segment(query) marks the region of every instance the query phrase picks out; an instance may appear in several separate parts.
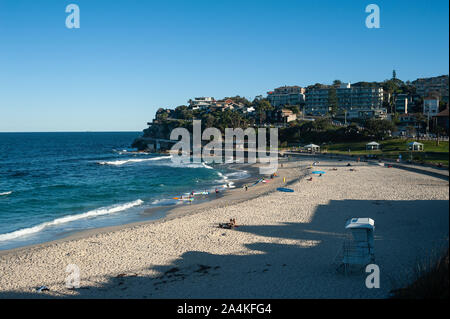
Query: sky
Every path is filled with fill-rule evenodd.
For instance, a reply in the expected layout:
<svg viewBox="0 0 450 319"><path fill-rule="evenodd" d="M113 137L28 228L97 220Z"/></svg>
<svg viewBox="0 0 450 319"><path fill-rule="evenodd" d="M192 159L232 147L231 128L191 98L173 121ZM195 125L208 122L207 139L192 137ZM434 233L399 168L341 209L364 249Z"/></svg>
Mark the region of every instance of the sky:
<svg viewBox="0 0 450 319"><path fill-rule="evenodd" d="M188 99L199 96L212 96L216 98L239 95L250 99L282 85L305 86L316 83L331 83L335 78L346 82L381 81L391 77L394 67L398 78L405 80L449 74L449 4L447 0L420 1L386 0L292 1L238 0L168 0L162 1L140 0L41 0L37 1L0 0L0 132L81 131L142 131L160 107L174 107L187 103ZM373 2L380 7L380 28L367 29L365 7ZM78 4L80 11L80 29L66 28L66 5Z"/></svg>

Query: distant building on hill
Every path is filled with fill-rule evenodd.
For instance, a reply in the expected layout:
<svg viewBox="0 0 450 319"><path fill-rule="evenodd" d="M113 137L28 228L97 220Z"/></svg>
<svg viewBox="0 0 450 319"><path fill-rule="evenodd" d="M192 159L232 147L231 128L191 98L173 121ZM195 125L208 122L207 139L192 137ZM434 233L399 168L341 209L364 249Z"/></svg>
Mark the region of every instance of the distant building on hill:
<svg viewBox="0 0 450 319"><path fill-rule="evenodd" d="M335 88L339 111L358 109L378 109L382 108L384 95L383 88L379 87L371 87L353 86L349 83L342 83L339 88ZM306 92L306 100L305 113L311 115L323 115L329 113L329 101L330 91L333 88L321 88L319 89L311 89Z"/></svg>
<svg viewBox="0 0 450 319"><path fill-rule="evenodd" d="M199 109L201 110L210 112L219 110L223 111L228 109L229 110L240 110L244 112L251 112L251 110L244 110L244 104L235 102L231 99L219 100L216 101L213 97L197 97L192 100L188 101L190 109L195 110Z"/></svg>
<svg viewBox="0 0 450 319"><path fill-rule="evenodd" d="M346 111L347 113L346 118L347 116L347 120L356 119L373 119L371 118L380 119L386 119L387 117L387 110L383 108L354 108L356 109L351 109Z"/></svg>
<svg viewBox="0 0 450 319"><path fill-rule="evenodd" d="M437 97L437 95L430 94L430 95L425 98L424 97L423 108L423 114L427 116L428 118L437 115L439 112L439 97Z"/></svg>
<svg viewBox="0 0 450 319"><path fill-rule="evenodd" d="M205 109L209 108L212 104L215 101L213 97L197 97L193 99L195 100L190 100L188 101L189 105L190 108L194 110L197 109Z"/></svg>
<svg viewBox="0 0 450 319"><path fill-rule="evenodd" d="M398 113L403 114L407 114L408 112L408 106L409 96L406 94L397 94L395 97L395 112Z"/></svg>
<svg viewBox="0 0 450 319"><path fill-rule="evenodd" d="M446 108L446 109L439 113L434 117L434 121L435 125L436 125L443 128L446 132L448 135L449 131L449 111L448 104Z"/></svg>
<svg viewBox="0 0 450 319"><path fill-rule="evenodd" d="M428 96L432 92L438 92L443 101L448 102L449 100L449 75L443 75L441 76L426 78L420 78L412 82L416 89L416 92L419 96L424 97Z"/></svg>
<svg viewBox="0 0 450 319"><path fill-rule="evenodd" d="M277 107L288 105L299 105L304 103L305 99L305 88L297 86L285 86L274 89L273 91L267 92L267 98L272 106Z"/></svg>
<svg viewBox="0 0 450 319"><path fill-rule="evenodd" d="M283 123L283 124L291 122L296 120L297 119L296 115L292 110L286 109L279 109L272 111L267 115L269 115L269 119L271 123Z"/></svg>

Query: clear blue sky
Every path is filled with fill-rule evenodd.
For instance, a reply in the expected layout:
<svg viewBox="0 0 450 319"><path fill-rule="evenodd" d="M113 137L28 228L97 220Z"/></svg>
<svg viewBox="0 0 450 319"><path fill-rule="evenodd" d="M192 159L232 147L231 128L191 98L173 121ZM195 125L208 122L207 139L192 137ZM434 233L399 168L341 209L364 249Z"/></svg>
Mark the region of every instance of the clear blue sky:
<svg viewBox="0 0 450 319"><path fill-rule="evenodd" d="M85 131L142 130L153 117L157 108L185 104L189 98L197 96L213 96L217 98L238 94L250 98L282 85L309 85L317 82L328 83L336 79L344 81L381 81L390 77L394 66L401 80L448 74L449 68L449 9L447 0L419 1L342 0L328 1L201 0L138 1L134 0L42 0L36 1L0 0L0 131ZM65 6L71 3L78 4L81 12L81 29L65 28ZM371 3L377 3L381 10L381 29L367 29L365 7Z"/></svg>

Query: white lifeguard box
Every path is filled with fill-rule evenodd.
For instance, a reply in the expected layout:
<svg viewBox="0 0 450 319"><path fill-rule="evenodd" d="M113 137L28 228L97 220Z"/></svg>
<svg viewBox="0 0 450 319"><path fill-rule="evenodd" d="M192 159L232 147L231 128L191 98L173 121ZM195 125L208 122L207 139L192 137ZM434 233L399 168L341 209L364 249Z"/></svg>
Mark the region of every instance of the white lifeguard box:
<svg viewBox="0 0 450 319"><path fill-rule="evenodd" d="M375 261L374 248L374 220L370 218L351 218L346 223L345 228L348 233L341 250L337 257L337 261L339 265L338 269L343 267L345 274L354 266L363 267Z"/></svg>

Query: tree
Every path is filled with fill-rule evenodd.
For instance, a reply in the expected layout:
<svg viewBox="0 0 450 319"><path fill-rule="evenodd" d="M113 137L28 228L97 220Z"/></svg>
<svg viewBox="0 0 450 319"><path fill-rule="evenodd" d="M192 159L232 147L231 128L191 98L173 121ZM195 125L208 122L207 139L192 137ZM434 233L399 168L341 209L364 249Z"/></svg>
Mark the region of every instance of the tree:
<svg viewBox="0 0 450 319"><path fill-rule="evenodd" d="M260 124L261 125L266 116L266 112L269 111L273 110L273 108L269 101L267 100L268 99L258 100L255 106L256 115L257 114L258 114L260 121L259 120Z"/></svg>
<svg viewBox="0 0 450 319"><path fill-rule="evenodd" d="M168 111L170 111L163 108L159 108L156 113L155 118L157 120L165 120L168 116Z"/></svg>
<svg viewBox="0 0 450 319"><path fill-rule="evenodd" d="M307 86L306 89L307 90L321 89L328 88L328 86L320 83L315 83L317 84Z"/></svg>
<svg viewBox="0 0 450 319"><path fill-rule="evenodd" d="M339 88L342 83L342 81L340 80L334 80L332 85L334 86L332 87Z"/></svg>
<svg viewBox="0 0 450 319"><path fill-rule="evenodd" d="M215 127L215 117L213 115L204 113L201 115L202 125L204 126L203 129L213 127Z"/></svg>
<svg viewBox="0 0 450 319"><path fill-rule="evenodd" d="M396 127L393 122L389 121L390 120L374 119L370 119L366 121L365 125L366 131L368 135L377 139L382 139L388 136L392 132L396 130Z"/></svg>
<svg viewBox="0 0 450 319"><path fill-rule="evenodd" d="M291 110L294 114L298 114L300 113L300 109L298 105L287 105L286 104L285 109L287 109Z"/></svg>
<svg viewBox="0 0 450 319"><path fill-rule="evenodd" d="M337 113L338 107L338 99L336 91L336 88L333 87L329 89L328 94L328 106L331 114L334 115Z"/></svg>

